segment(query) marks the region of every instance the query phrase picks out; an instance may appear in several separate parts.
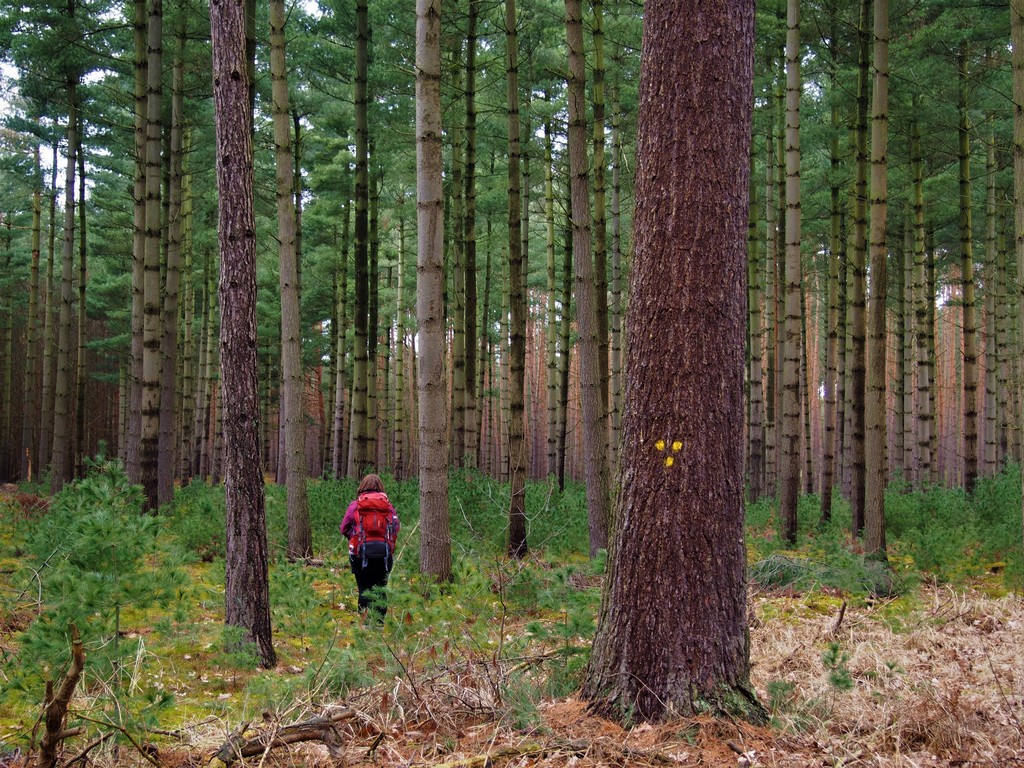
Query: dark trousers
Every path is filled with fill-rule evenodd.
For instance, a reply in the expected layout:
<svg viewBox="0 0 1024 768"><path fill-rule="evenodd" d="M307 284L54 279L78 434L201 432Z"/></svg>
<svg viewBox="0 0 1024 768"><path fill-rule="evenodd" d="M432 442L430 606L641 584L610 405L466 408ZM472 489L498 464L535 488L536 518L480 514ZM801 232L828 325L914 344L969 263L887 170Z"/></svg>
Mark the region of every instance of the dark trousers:
<svg viewBox="0 0 1024 768"><path fill-rule="evenodd" d="M387 613L387 600L385 590L388 580L388 560L384 558L370 558L364 559L359 556L350 556L350 563L358 588L358 606L360 611L369 611L372 617L382 620Z"/></svg>

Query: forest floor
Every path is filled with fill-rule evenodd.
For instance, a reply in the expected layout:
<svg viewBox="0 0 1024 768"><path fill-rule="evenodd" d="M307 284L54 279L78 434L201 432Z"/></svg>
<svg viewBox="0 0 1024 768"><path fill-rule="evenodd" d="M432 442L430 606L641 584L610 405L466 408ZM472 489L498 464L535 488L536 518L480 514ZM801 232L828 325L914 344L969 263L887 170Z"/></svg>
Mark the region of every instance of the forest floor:
<svg viewBox="0 0 1024 768"><path fill-rule="evenodd" d="M269 768L288 766L430 766L434 768L595 768L599 766L877 767L932 766L1023 766L1024 762L1024 603L1019 596L989 597L980 590L922 587L911 605L904 601L847 604L840 596L825 594L758 593L752 596L752 679L761 699L774 713L769 727L706 718L684 719L625 728L588 712L586 704L575 697L540 701L526 726L513 715L509 702L494 699L483 667L441 675L392 679L347 701L338 716L340 737L331 751L319 740L272 749L244 762ZM211 754L225 742L227 723L208 721L183 731L180 746L161 751L163 766L209 765ZM276 719L245 735L256 740L271 732L286 733L284 720Z"/></svg>

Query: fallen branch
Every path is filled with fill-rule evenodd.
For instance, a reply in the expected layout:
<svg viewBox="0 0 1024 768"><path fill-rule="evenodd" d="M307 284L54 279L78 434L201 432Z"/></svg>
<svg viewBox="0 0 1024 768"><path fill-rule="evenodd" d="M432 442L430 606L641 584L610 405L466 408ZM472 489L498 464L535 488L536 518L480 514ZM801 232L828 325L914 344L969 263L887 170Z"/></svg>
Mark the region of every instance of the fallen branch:
<svg viewBox="0 0 1024 768"><path fill-rule="evenodd" d="M47 681L44 705L45 732L40 743L40 753L36 765L40 768L54 768L57 764L57 751L65 739L83 733L83 728L64 729L65 722L71 699L84 668L85 658L84 646L76 625L70 624L72 660L71 666L65 676L58 693L54 694L54 681Z"/></svg>
<svg viewBox="0 0 1024 768"><path fill-rule="evenodd" d="M327 714L278 728L270 732L259 733L247 738L243 732L235 734L217 750L208 763L208 768L223 768L231 765L241 759L262 754L275 748L307 741L321 741L327 746L333 758L340 756L341 740L337 730L337 723L356 717L356 710L345 708L332 711Z"/></svg>

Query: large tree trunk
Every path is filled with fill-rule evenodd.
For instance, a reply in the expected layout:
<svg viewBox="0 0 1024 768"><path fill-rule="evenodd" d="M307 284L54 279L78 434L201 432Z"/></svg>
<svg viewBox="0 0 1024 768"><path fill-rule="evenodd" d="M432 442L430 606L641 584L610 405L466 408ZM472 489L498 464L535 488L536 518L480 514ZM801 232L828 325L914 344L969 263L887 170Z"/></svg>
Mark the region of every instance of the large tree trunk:
<svg viewBox="0 0 1024 768"><path fill-rule="evenodd" d="M887 351L886 318L888 244L886 234L887 212L888 68L889 14L887 0L874 0L874 83L872 91L871 178L870 246L871 296L869 326L869 360L866 402L865 489L865 551L884 558L886 549L884 503L887 474L887 430L886 417Z"/></svg>
<svg viewBox="0 0 1024 768"><path fill-rule="evenodd" d="M622 487L599 626L582 695L618 718L656 719L669 712L683 716L712 711L763 720L764 715L750 688L743 527L743 393L745 330L744 242L747 215L754 7L744 0L707 5L691 0L653 1L645 6L639 121L635 255L630 280Z"/></svg>
<svg viewBox="0 0 1024 768"><path fill-rule="evenodd" d="M787 0L786 64L785 193L785 299L783 358L783 402L780 436L781 455L779 516L780 520L780 536L793 545L796 541L800 470L800 395L802 295L800 189L800 13L799 0Z"/></svg>
<svg viewBox="0 0 1024 768"><path fill-rule="evenodd" d="M243 629L245 641L255 644L262 666L272 667L277 659L272 644L269 596L265 501L258 424L259 408L256 318L256 252L253 184L252 108L249 96L249 72L247 68L244 0L214 0L210 5L213 56L212 60L216 126L216 166L219 206L218 237L221 259L219 294L221 310L221 381L223 385L223 451L225 482L226 535L225 620L228 625Z"/></svg>
<svg viewBox="0 0 1024 768"><path fill-rule="evenodd" d="M303 560L312 556L312 541L307 497L306 444L305 416L303 406L302 332L300 314L299 258L297 250L294 187L294 172L292 160L285 38L285 12L283 0L270 0L269 11L271 54L272 112L274 135L276 178L276 200L279 250L279 282L281 294L281 348L283 375L283 391L284 432L287 496L287 557L292 560Z"/></svg>
<svg viewBox="0 0 1024 768"><path fill-rule="evenodd" d="M508 217L507 222L509 278L509 378L508 447L510 494L508 554L513 557L524 557L527 549L525 503L526 458L524 401L525 381L525 334L526 328L522 239L521 226L522 210L520 164L521 154L518 73L518 49L515 0L505 0L508 151Z"/></svg>
<svg viewBox="0 0 1024 768"><path fill-rule="evenodd" d="M420 553L421 571L440 582L452 579L451 549L448 510L447 390L444 366L445 352L445 332L443 312L443 205L441 136L440 57L441 0L416 0L416 102L418 249L417 316L419 328L419 469L421 524Z"/></svg>
<svg viewBox="0 0 1024 768"><path fill-rule="evenodd" d="M568 110L568 152L569 156L574 260L580 359L580 395L583 420L583 445L589 532L589 549L592 557L608 545L609 509L609 485L607 459L607 429L600 361L600 338L596 296L598 283L591 257L588 192L588 162L586 144L585 71L581 0L566 0L566 33L569 59Z"/></svg>

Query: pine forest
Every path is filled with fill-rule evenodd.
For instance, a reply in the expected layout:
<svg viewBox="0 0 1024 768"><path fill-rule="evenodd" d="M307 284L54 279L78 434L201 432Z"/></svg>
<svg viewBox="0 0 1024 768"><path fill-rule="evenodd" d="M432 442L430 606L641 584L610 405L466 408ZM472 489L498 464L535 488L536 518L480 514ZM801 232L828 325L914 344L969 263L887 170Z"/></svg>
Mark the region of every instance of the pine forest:
<svg viewBox="0 0 1024 768"><path fill-rule="evenodd" d="M219 765L597 766L602 765L1014 765L1024 759L1022 458L1024 443L1024 3L917 0L413 0L124 0L12 0L0 12L0 766ZM385 618L366 608L357 555L337 533L347 506L379 474L401 521L390 584Z"/></svg>

